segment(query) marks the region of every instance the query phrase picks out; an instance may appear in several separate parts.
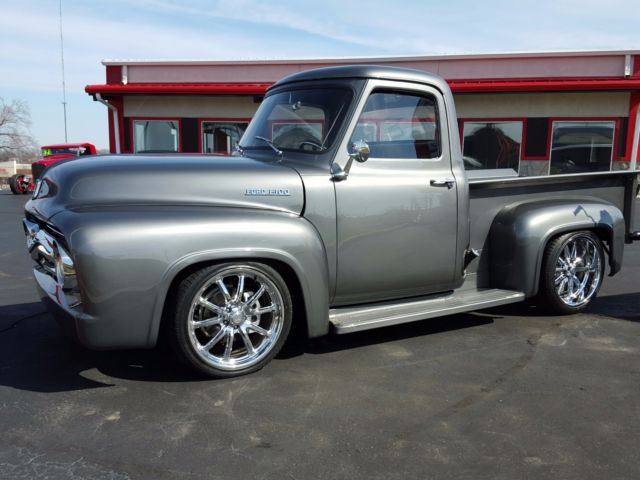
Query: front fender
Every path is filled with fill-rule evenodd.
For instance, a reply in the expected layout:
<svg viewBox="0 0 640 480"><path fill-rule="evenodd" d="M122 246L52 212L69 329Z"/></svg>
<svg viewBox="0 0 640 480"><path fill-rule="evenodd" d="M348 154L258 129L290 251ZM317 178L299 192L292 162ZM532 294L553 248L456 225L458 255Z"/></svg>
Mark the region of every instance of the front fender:
<svg viewBox="0 0 640 480"><path fill-rule="evenodd" d="M172 281L185 268L201 262L225 261L236 258L251 260L265 259L285 263L298 277L304 299L309 336L318 336L328 332L328 269L324 246L315 228L306 219L290 213L232 208L191 207L154 207L106 208L88 211L64 211L53 218L53 222L65 236L75 263L83 298L83 309L93 320L91 337L87 343L97 348L150 347L156 344L165 299Z"/></svg>
<svg viewBox="0 0 640 480"><path fill-rule="evenodd" d="M618 208L609 203L593 199L550 199L539 201L517 203L504 207L496 216L489 232L490 285L500 288L522 291L528 298L537 294L545 247L552 238L564 233L581 230L596 230L602 233L609 246L609 257L610 275L617 273L621 266L624 246L625 226L623 214Z"/></svg>

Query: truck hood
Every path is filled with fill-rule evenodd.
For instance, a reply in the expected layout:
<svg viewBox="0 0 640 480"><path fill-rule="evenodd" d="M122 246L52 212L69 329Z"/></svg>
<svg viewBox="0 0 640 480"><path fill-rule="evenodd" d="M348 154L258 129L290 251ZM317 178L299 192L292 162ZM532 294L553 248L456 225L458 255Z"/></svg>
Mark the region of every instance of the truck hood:
<svg viewBox="0 0 640 480"><path fill-rule="evenodd" d="M109 155L61 162L48 169L43 179L48 185L41 191L26 207L46 221L64 209L78 210L110 206L141 205L191 205L237 207L285 211L300 215L304 206L304 190L301 178L294 169L277 164L264 162L242 157L139 155Z"/></svg>

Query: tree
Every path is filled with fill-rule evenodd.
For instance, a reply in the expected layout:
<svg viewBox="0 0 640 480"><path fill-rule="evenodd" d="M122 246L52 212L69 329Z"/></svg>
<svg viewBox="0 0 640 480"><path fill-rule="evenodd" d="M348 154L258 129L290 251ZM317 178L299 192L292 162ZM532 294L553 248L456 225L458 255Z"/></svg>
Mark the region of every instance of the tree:
<svg viewBox="0 0 640 480"><path fill-rule="evenodd" d="M31 152L35 146L35 142L29 130L31 124L30 111L27 103L23 101L15 99L7 102L0 96L0 158L23 157L25 152Z"/></svg>

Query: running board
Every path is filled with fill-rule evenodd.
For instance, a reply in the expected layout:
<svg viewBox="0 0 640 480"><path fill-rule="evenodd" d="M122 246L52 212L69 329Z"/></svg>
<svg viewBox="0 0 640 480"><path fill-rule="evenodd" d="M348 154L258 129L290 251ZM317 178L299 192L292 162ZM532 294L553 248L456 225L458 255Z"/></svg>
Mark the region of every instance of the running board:
<svg viewBox="0 0 640 480"><path fill-rule="evenodd" d="M329 317L336 333L341 334L365 330L465 312L493 307L506 304L522 301L525 297L524 293L515 291L496 289L475 289L477 290L458 291L442 295L416 298L405 300L383 302L352 307L330 308Z"/></svg>

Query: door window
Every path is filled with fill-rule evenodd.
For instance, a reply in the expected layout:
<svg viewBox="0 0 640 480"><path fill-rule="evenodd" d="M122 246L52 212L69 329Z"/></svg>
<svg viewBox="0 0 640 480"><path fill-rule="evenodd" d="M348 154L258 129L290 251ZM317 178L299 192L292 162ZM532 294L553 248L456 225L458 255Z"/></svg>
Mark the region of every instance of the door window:
<svg viewBox="0 0 640 480"><path fill-rule="evenodd" d="M369 144L371 158L418 159L438 158L441 154L441 149L438 120L437 101L433 96L393 91L375 91L369 97L351 138L351 142L363 140Z"/></svg>

